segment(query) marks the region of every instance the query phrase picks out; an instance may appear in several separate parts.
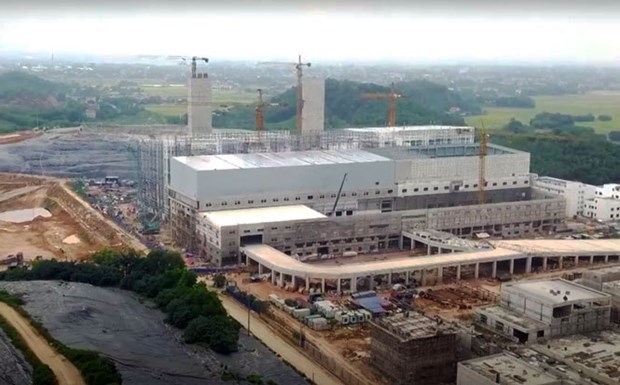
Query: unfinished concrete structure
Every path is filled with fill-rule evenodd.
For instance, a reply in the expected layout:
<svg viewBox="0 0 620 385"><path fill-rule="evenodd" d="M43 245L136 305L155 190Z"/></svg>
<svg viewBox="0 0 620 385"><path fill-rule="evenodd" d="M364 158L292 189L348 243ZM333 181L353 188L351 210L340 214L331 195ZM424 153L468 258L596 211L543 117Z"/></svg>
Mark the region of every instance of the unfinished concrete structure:
<svg viewBox="0 0 620 385"><path fill-rule="evenodd" d="M540 338L551 338L603 330L609 328L611 311L611 296L570 281L559 279L539 281L527 281L503 284L501 291L501 309L494 307L477 309L479 323L489 327L499 333L506 334L522 343L531 343Z"/></svg>
<svg viewBox="0 0 620 385"><path fill-rule="evenodd" d="M517 357L507 353L501 353L499 354L477 358L467 361L459 362L457 368L457 385L492 385L496 384L503 385L563 385L562 380L554 375Z"/></svg>
<svg viewBox="0 0 620 385"><path fill-rule="evenodd" d="M198 136L210 134L212 131L212 82L206 72L197 72L195 68L195 61L194 61L191 75L188 81L188 125L190 136Z"/></svg>
<svg viewBox="0 0 620 385"><path fill-rule="evenodd" d="M266 221L260 229L263 233L248 233L246 237L260 235L251 243L262 242L276 246L287 254L303 256L330 254L336 255L349 251L365 253L411 247L410 231L427 228L447 231L460 236L468 236L480 232L509 236L552 230L564 217L565 206L562 198L548 196L529 187L529 154L490 144L486 170L486 204L478 204L478 149L476 143L432 146L382 147L363 150L302 151L283 153L260 153L173 158L170 163L170 184L169 191L173 236L181 246L193 250L215 263L238 257L238 250L224 251L221 246L235 241L238 246L251 241L236 234L234 239L225 240L226 235L216 229L218 237L199 242L196 225L198 213L298 205L304 205L328 217L299 224L296 237ZM264 228L272 228L276 233L268 233ZM243 211L237 211L236 216L243 216Z"/></svg>
<svg viewBox="0 0 620 385"><path fill-rule="evenodd" d="M302 92L303 104L301 120L301 136L312 135L320 135L324 130L325 124L324 120L325 114L325 80L321 78L314 78L304 77L302 80Z"/></svg>
<svg viewBox="0 0 620 385"><path fill-rule="evenodd" d="M454 382L456 373L456 331L442 323L440 319L434 320L415 312L409 314L380 318L371 323L370 361L373 366L390 379L390 383L396 385L430 385Z"/></svg>

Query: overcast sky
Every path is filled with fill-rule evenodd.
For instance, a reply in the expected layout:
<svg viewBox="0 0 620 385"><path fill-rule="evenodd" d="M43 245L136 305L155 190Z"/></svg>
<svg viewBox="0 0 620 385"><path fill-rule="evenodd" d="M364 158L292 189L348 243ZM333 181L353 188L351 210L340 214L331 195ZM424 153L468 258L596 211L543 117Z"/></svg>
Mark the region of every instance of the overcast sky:
<svg viewBox="0 0 620 385"><path fill-rule="evenodd" d="M295 58L298 52L311 61L395 60L406 62L473 61L537 61L620 62L620 5L620 1L534 0L509 1L473 0L456 2L440 0L382 1L268 1L219 0L219 6L185 0L157 1L108 1L103 5L86 5L82 2L63 0L39 4L30 0L9 0L0 10L0 48L53 53L197 55L217 60L233 59L260 60Z"/></svg>

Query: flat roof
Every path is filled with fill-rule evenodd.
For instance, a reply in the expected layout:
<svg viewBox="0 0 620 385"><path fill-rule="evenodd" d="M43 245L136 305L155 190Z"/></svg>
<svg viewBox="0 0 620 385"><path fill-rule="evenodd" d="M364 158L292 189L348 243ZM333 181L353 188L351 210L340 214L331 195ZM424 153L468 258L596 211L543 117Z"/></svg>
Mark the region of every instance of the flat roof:
<svg viewBox="0 0 620 385"><path fill-rule="evenodd" d="M583 370L595 373L600 376L597 380L601 383L618 383L618 367L620 367L620 334L613 331L603 331L586 335L576 335L558 338L554 338L542 344L535 344L530 347L534 350L551 357L576 369L583 368Z"/></svg>
<svg viewBox="0 0 620 385"><path fill-rule="evenodd" d="M367 149L367 151L395 160L418 159L435 159L444 158L467 157L478 157L480 152L478 143L464 143L462 144L430 145L428 146L397 146L374 148ZM493 144L488 144L487 149L488 156L515 154L520 154L524 152Z"/></svg>
<svg viewBox="0 0 620 385"><path fill-rule="evenodd" d="M519 358L509 354L501 353L500 354L492 355L461 362L458 364L470 369L481 375L494 381L497 375L499 375L499 384L512 385L516 383L523 385L540 385L555 384L559 379L540 368L530 364Z"/></svg>
<svg viewBox="0 0 620 385"><path fill-rule="evenodd" d="M219 227L268 223L309 220L323 218L327 218L323 214L304 205L292 205L288 206L281 206L258 208L201 212L200 215Z"/></svg>
<svg viewBox="0 0 620 385"><path fill-rule="evenodd" d="M357 132L378 133L391 133L413 131L436 130L474 130L474 127L468 126L453 126L431 125L425 125L421 126L414 126L380 127L349 128L344 129L347 131Z"/></svg>
<svg viewBox="0 0 620 385"><path fill-rule="evenodd" d="M407 318L402 314L387 317L377 318L373 322L376 326L386 331L400 339L403 342L415 339L431 337L437 335L439 331L444 332L449 329L448 325L443 325L417 312L412 311Z"/></svg>
<svg viewBox="0 0 620 385"><path fill-rule="evenodd" d="M551 279L549 280L510 282L504 284L502 290L510 288L514 289L523 294L529 297L535 297L547 303L560 304L572 301L578 301L604 299L609 299L609 295L563 279ZM552 291L558 294L551 294ZM568 299L564 300L565 295Z"/></svg>
<svg viewBox="0 0 620 385"><path fill-rule="evenodd" d="M198 171L206 171L279 167L305 166L316 165L344 164L357 163L365 163L383 161L390 161L390 159L364 150L350 149L352 150L325 150L265 153L229 154L194 156L187 156L175 157L174 159L185 164Z"/></svg>
<svg viewBox="0 0 620 385"><path fill-rule="evenodd" d="M565 256L576 255L587 255L589 252L592 255L598 255L609 254L620 255L620 239L604 239L582 240L566 240L562 239L556 240L512 240L490 241L493 245L497 247L510 249L538 256L547 255L561 255Z"/></svg>

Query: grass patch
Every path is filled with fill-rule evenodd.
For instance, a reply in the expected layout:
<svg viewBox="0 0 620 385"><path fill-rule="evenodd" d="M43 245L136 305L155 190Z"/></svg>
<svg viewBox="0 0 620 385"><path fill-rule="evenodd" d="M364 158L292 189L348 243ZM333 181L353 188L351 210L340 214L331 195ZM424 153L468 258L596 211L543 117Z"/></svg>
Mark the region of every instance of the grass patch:
<svg viewBox="0 0 620 385"><path fill-rule="evenodd" d="M32 366L33 370L32 377L32 385L57 385L57 380L53 372L48 366L41 362L32 350L31 351L26 342L17 331L4 317L0 316L0 327L10 339L13 346L22 353L26 361Z"/></svg>
<svg viewBox="0 0 620 385"><path fill-rule="evenodd" d="M613 120L606 122L599 121L589 122L577 122L576 125L594 128L599 133L606 133L610 131L620 129L620 108L620 93L600 91L577 95L539 96L534 98L537 106L533 109L508 108L494 107L483 107L484 115L466 117L466 123L475 126L479 126L481 118L487 128L496 129L504 126L513 118L527 124L537 114L542 112L561 113L575 115L581 115L591 113L596 116L601 115L611 115Z"/></svg>
<svg viewBox="0 0 620 385"><path fill-rule="evenodd" d="M162 104L156 105L149 105L145 106L146 110L160 115L167 116L175 117L180 116L187 113L187 105L183 104Z"/></svg>
<svg viewBox="0 0 620 385"><path fill-rule="evenodd" d="M101 356L97 353L92 351L70 348L53 338L46 328L41 324L31 318L29 314L20 306L24 302L20 298L12 295L4 290L0 290L0 301L4 302L13 308L28 320L34 329L40 333L56 351L62 355L75 365L81 373L85 381L89 385L118 385L122 384L122 379L114 363L109 359ZM46 382L40 384L55 384L55 377L53 382Z"/></svg>

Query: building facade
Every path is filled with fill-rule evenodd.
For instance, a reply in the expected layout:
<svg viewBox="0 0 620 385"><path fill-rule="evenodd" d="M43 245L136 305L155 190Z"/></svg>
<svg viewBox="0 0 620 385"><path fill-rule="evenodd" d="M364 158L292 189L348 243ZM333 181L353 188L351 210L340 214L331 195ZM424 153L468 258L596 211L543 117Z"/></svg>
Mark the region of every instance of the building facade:
<svg viewBox="0 0 620 385"><path fill-rule="evenodd" d="M578 216L585 216L588 210L585 210L587 201L595 197L597 190L596 186L574 181L565 180L549 177L534 177L533 180L534 186L544 191L564 197L566 200L566 217L571 218Z"/></svg>
<svg viewBox="0 0 620 385"><path fill-rule="evenodd" d="M586 216L595 219L603 221L616 221L620 220L620 184L606 184L602 186L596 187L595 196L585 202L586 208Z"/></svg>
<svg viewBox="0 0 620 385"><path fill-rule="evenodd" d="M405 315L381 318L371 322L371 335L370 352L372 365L391 380L390 383L396 385L430 385L454 382L456 373L456 332L443 325L440 320L433 320L418 313L413 312Z"/></svg>
<svg viewBox="0 0 620 385"><path fill-rule="evenodd" d="M266 217L262 225L262 241L288 254L302 256L342 253L348 251L364 253L399 249L403 231L428 228L447 231L460 236L483 232L507 236L517 236L532 232L552 230L564 217L565 201L530 187L529 154L491 145L487 159L486 204L480 205L478 201L478 151L475 144L424 147L389 147L361 150L304 151L285 153L260 153L172 158L170 164L170 187L169 191L173 237L184 247L193 250L219 264L222 260L233 261L239 250L226 252L221 248L242 243L241 234L235 233L233 239L225 239L231 234L219 232L219 238L198 236L197 224L204 213L302 205L325 216L297 223L287 232Z"/></svg>
<svg viewBox="0 0 620 385"><path fill-rule="evenodd" d="M478 321L496 332L513 338L522 343L531 343L541 338L552 338L596 331L604 330L609 327L611 314L611 295L562 279L552 279L543 281L527 281L503 284L501 291L501 308L491 307L477 309Z"/></svg>

